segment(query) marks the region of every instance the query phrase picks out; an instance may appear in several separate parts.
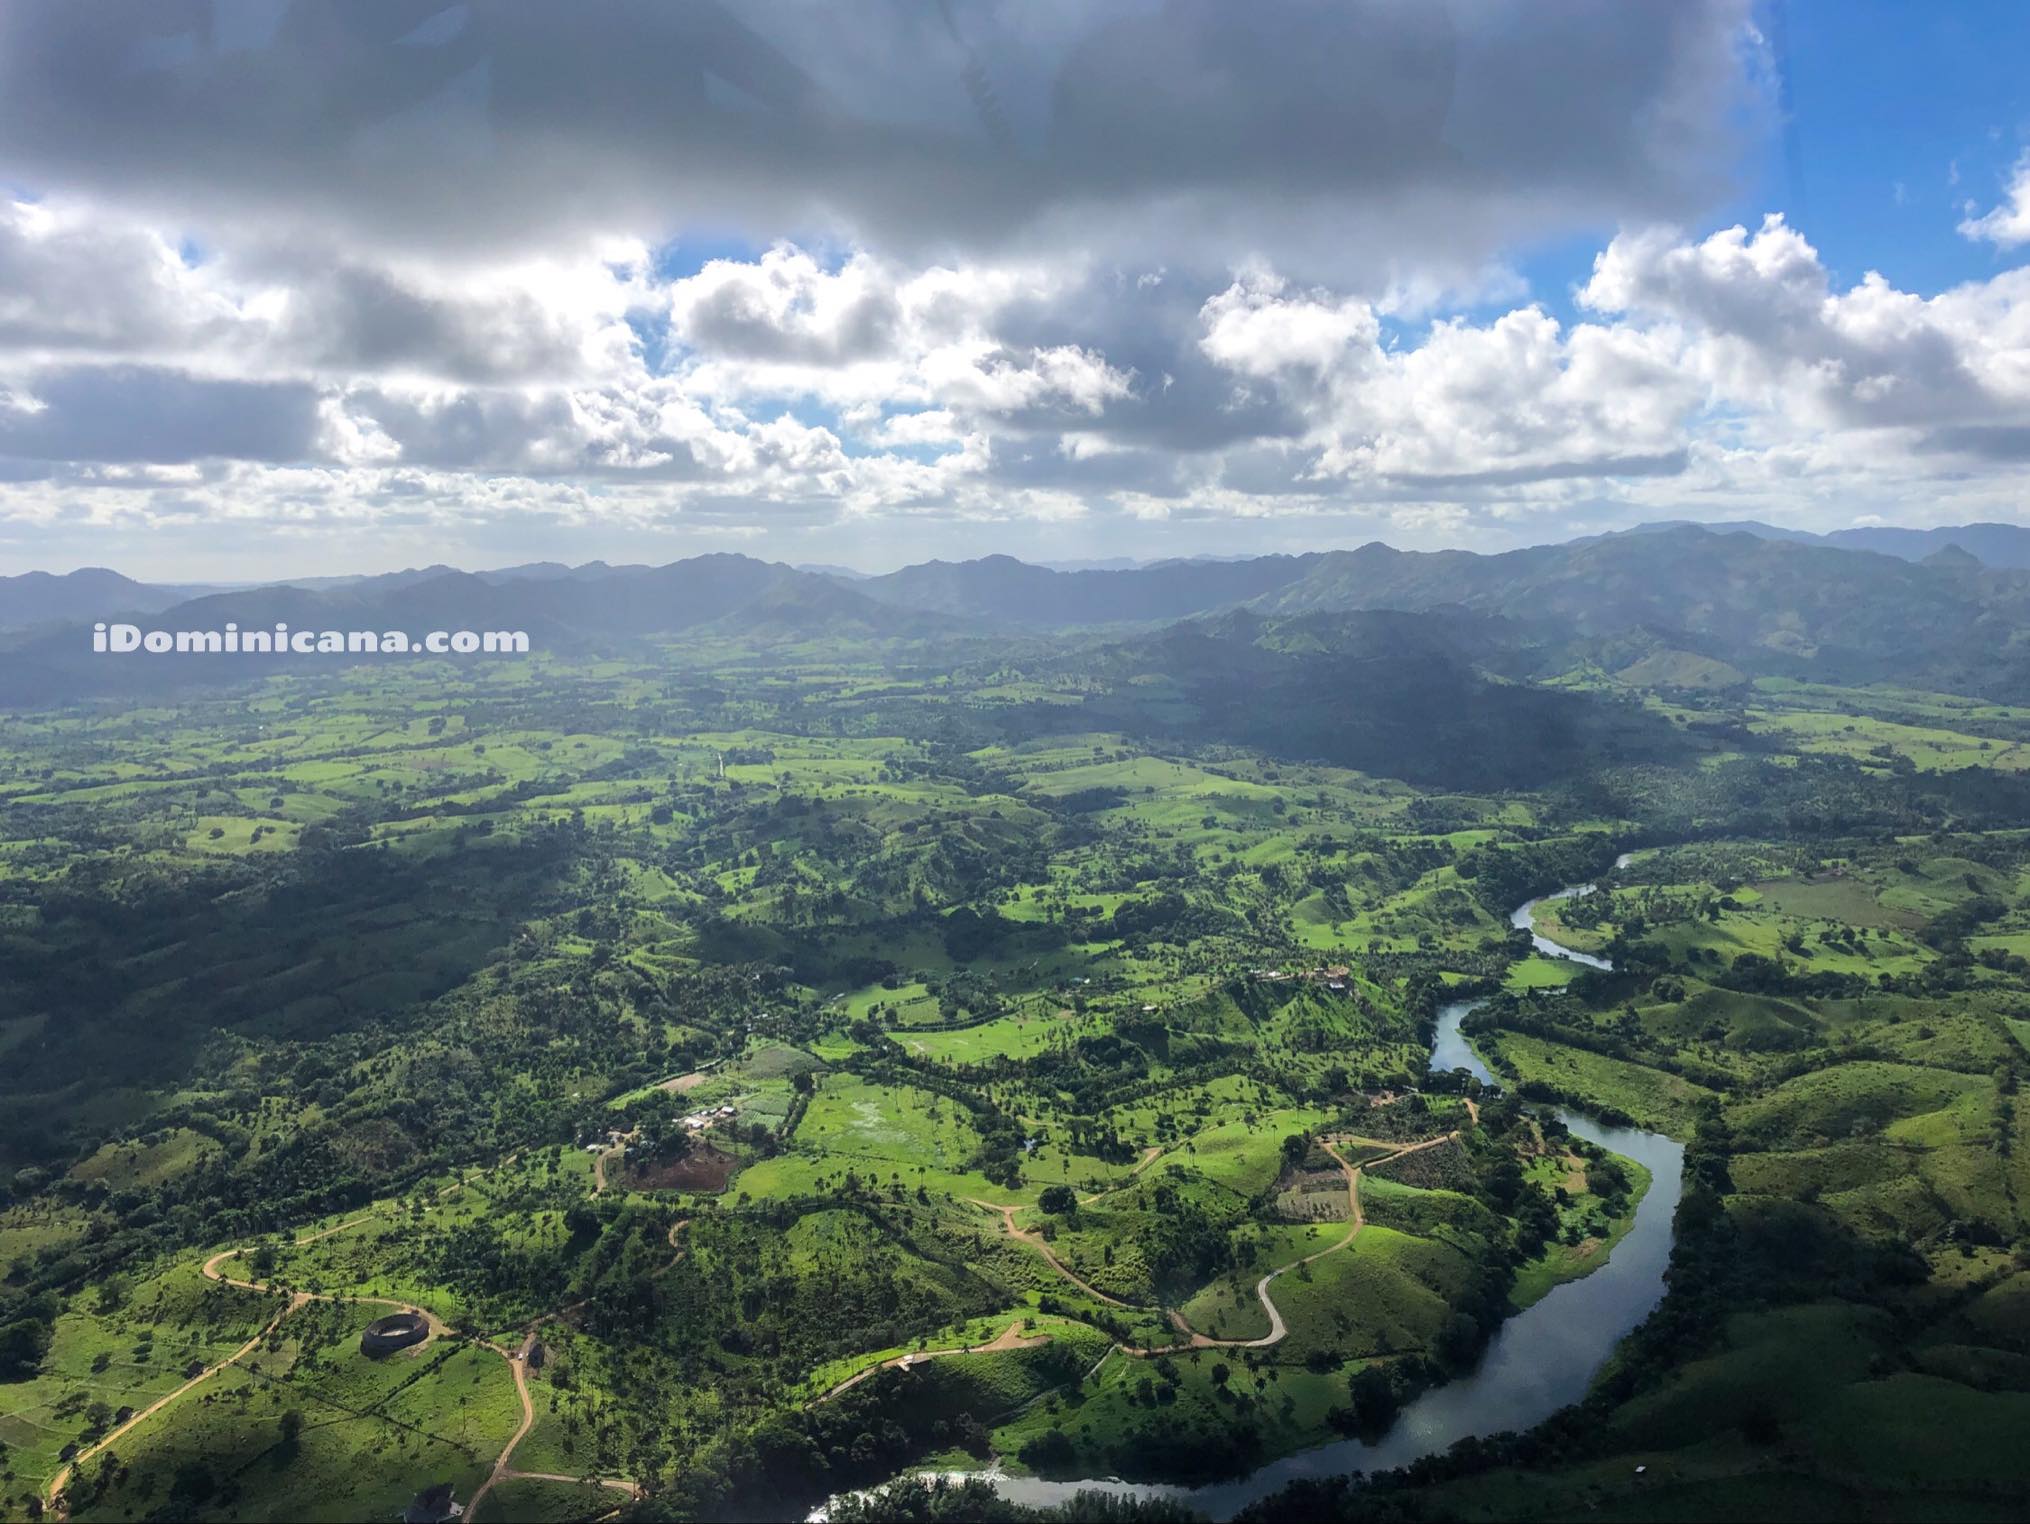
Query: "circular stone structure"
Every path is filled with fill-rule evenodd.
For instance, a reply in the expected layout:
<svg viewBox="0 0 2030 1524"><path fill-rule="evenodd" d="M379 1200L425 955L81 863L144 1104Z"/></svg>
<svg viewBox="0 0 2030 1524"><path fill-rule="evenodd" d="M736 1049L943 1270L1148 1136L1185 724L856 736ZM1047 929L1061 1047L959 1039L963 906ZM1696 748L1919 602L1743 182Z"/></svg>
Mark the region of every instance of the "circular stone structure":
<svg viewBox="0 0 2030 1524"><path fill-rule="evenodd" d="M429 1325L420 1313L404 1311L381 1318L370 1324L361 1334L361 1352L367 1356L377 1358L424 1341L429 1336Z"/></svg>

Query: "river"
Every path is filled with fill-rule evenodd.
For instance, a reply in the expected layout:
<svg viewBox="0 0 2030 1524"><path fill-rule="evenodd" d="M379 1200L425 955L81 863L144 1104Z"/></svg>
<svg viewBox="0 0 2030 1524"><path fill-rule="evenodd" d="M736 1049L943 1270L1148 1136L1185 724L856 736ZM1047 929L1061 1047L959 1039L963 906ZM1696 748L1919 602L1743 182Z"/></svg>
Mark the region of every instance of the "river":
<svg viewBox="0 0 2030 1524"><path fill-rule="evenodd" d="M1530 931L1532 947L1542 955L1570 960L1599 970L1609 970L1613 966L1609 960L1566 947L1537 932L1534 924L1535 912L1538 906L1546 902L1577 897L1593 893L1597 887L1593 882L1565 887L1545 896L1528 901L1513 911L1509 918L1511 927ZM1617 857L1614 864L1615 869L1625 867L1635 854L1625 853Z"/></svg>
<svg viewBox="0 0 2030 1524"><path fill-rule="evenodd" d="M1376 1441L1342 1440L1273 1460L1240 1479L1196 1487L1126 1482L1116 1478L1065 1480L991 1475L1001 1494L1033 1507L1063 1503L1080 1491L1177 1498L1217 1521L1298 1479L1399 1467L1469 1437L1530 1428L1581 1397L1614 1348L1661 1301L1682 1177L1683 1145L1657 1133L1608 1125L1560 1108L1556 1113L1575 1134L1645 1165L1653 1181L1637 1207L1634 1224L1603 1265L1580 1280L1565 1282L1502 1324L1473 1371L1408 1403L1392 1427ZM1432 1069L1466 1068L1485 1084L1497 1083L1461 1033L1461 1023L1478 1002L1461 1001L1441 1008L1431 1056ZM1538 950L1606 969L1608 962L1568 950L1533 932L1534 900L1514 912L1511 923L1530 930ZM1570 887L1547 899L1593 891L1591 884Z"/></svg>

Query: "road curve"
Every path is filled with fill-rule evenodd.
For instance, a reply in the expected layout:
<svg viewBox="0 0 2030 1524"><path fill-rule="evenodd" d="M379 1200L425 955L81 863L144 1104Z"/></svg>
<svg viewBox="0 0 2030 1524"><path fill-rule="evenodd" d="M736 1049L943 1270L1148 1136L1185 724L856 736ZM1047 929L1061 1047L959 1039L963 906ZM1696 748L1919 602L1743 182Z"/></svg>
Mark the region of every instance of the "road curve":
<svg viewBox="0 0 2030 1524"><path fill-rule="evenodd" d="M837 1396L872 1376L880 1370L891 1368L908 1369L927 1360L963 1354L998 1353L1037 1347L1051 1341L1049 1334L1023 1335L1021 1319L1017 1319L993 1340L982 1344L913 1352L868 1366L811 1401L807 1406L815 1406Z"/></svg>
<svg viewBox="0 0 2030 1524"><path fill-rule="evenodd" d="M1005 1231L1013 1238L1034 1248L1062 1276L1088 1295L1103 1303L1125 1309L1133 1309L1136 1305L1100 1291L1081 1278L1058 1258L1048 1243L1037 1231L1018 1228L1014 1220L1014 1213L1023 1208L1018 1205L1000 1205L976 1198L965 1198L971 1204L1001 1214Z"/></svg>
<svg viewBox="0 0 2030 1524"><path fill-rule="evenodd" d="M155 1400L75 1456L55 1473L46 1489L45 1505L52 1518L68 1517L64 1493L77 1468L112 1445L162 1409L255 1351L287 1317L312 1301L390 1307L421 1316L432 1339L454 1334L447 1324L427 1309L387 1298L289 1290L286 1302L259 1331L231 1354ZM476 1338L470 1342L509 1361L523 1409L523 1419L464 1513L469 1521L478 1505L499 1481L514 1479L572 1482L587 1481L637 1498L643 1493L639 1483L621 1478L580 1478L510 1469L511 1454L533 1426L536 1416L526 1377L527 1356L543 1324L569 1314L583 1303L575 1303L538 1318L514 1353L490 1341ZM210 1280L259 1294L277 1294L278 1289L265 1282L240 1279L226 1275L220 1266L249 1252L245 1245L215 1252L199 1266L201 1275ZM365 1213L293 1241L299 1248L376 1219L379 1213ZM684 1256L676 1241L690 1221L682 1218L670 1227L667 1239L675 1254L661 1274L674 1267ZM459 1189L463 1179L445 1187L440 1195ZM603 1171L598 1171L598 1187L604 1188Z"/></svg>
<svg viewBox="0 0 2030 1524"><path fill-rule="evenodd" d="M544 1472L519 1471L511 1468L512 1455L534 1426L537 1417L528 1383L529 1358L543 1324L562 1319L586 1304L582 1301L567 1305L536 1320L528 1330L519 1348L509 1357L523 1414L522 1421L496 1460L492 1470L465 1507L464 1518L471 1524L482 1502L500 1482L511 1480L586 1482L626 1493L631 1499L642 1496L640 1483L622 1478L579 1478ZM666 1240L674 1252L672 1259L656 1274L665 1274L683 1259L685 1251L678 1246L678 1237L690 1224L686 1217L671 1224Z"/></svg>
<svg viewBox="0 0 2030 1524"><path fill-rule="evenodd" d="M1349 1247L1366 1223L1358 1192L1363 1169L1386 1163L1456 1140L1460 1133L1455 1130L1399 1148L1362 1166L1349 1165L1333 1143L1321 1141L1321 1146L1338 1164L1347 1181L1350 1224L1346 1235L1329 1246L1263 1275L1254 1288L1271 1326L1267 1335L1251 1339L1218 1339L1192 1329L1178 1310L1167 1311L1171 1324L1187 1337L1183 1343L1157 1347L1115 1346L1121 1353L1136 1358L1150 1358L1200 1348L1269 1348L1287 1337L1287 1324L1269 1293L1270 1282L1289 1271ZM1066 1266L1037 1231L1018 1228L1013 1217L1019 1207L966 1198L972 1204L1001 1214L1008 1235L1035 1248L1052 1268L1086 1294L1115 1307L1134 1309L1136 1305L1099 1291Z"/></svg>

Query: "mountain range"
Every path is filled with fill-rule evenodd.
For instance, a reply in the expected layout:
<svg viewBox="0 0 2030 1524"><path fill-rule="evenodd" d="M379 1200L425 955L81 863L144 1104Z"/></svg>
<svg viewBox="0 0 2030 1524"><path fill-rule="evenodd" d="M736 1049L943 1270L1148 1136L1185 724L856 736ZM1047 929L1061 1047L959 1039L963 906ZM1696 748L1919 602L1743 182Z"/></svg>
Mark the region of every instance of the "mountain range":
<svg viewBox="0 0 2030 1524"><path fill-rule="evenodd" d="M1869 551L1908 560L1920 560L1954 546L1994 569L2030 569L2030 527L1992 522L1921 529L1895 526L1861 526L1820 534L1748 520L1698 525L1716 533L1742 532L1760 538L1829 545L1844 549ZM1638 526L1619 533L1638 534L1691 526L1693 521L1661 521Z"/></svg>
<svg viewBox="0 0 2030 1524"><path fill-rule="evenodd" d="M1477 663L1488 670L1539 675L1589 661L1610 671L1696 672L1702 684L1765 675L1938 686L2005 699L2030 698L2030 570L1994 563L2024 531L1996 524L1955 531L1903 531L1906 552L1930 546L1922 559L1757 527L1675 524L1495 554L1400 551L1387 546L1237 560L1169 561L1122 569L1055 570L1003 556L915 565L875 577L795 567L724 553L654 567L537 563L474 574L439 565L390 574L208 591L151 586L102 570L0 579L1 698L15 703L171 681L245 675L244 658L175 657L111 661L90 654L84 624L122 617L167 630L289 623L292 628L525 630L538 649L603 649L628 640L702 637L763 642L864 639L900 642L1035 637L1076 630L1121 640L1173 624L1242 612L1275 625L1375 611L1472 617Z"/></svg>

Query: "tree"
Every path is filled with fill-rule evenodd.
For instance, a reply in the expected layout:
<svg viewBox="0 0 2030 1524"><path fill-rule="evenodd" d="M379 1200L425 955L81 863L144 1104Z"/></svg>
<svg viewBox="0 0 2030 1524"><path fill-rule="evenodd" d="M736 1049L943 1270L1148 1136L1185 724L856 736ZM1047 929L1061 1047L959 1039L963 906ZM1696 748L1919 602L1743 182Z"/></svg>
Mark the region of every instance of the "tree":
<svg viewBox="0 0 2030 1524"><path fill-rule="evenodd" d="M200 1505L212 1498L218 1490L217 1479L208 1464L201 1460L193 1460L178 1467L174 1473L169 1491L170 1501L194 1505Z"/></svg>
<svg viewBox="0 0 2030 1524"><path fill-rule="evenodd" d="M1078 1204L1076 1196L1069 1186L1059 1184L1046 1187L1039 1194L1039 1205L1043 1211L1058 1215L1075 1215Z"/></svg>
<svg viewBox="0 0 2030 1524"><path fill-rule="evenodd" d="M33 1318L22 1318L0 1327L0 1379L19 1380L33 1376L47 1352L52 1337L49 1325Z"/></svg>
<svg viewBox="0 0 2030 1524"><path fill-rule="evenodd" d="M1357 1422L1363 1429L1380 1430L1395 1416L1399 1405L1393 1382L1388 1371L1381 1364L1369 1363L1353 1374L1348 1383Z"/></svg>
<svg viewBox="0 0 2030 1524"><path fill-rule="evenodd" d="M1436 1351L1443 1362L1456 1369L1464 1367L1470 1363L1480 1344L1482 1331L1473 1319L1460 1312L1453 1312L1443 1321L1435 1343Z"/></svg>
<svg viewBox="0 0 2030 1524"><path fill-rule="evenodd" d="M1070 1438L1062 1430L1051 1429L1036 1435L1022 1444L1018 1454L1023 1463L1039 1471L1065 1468L1076 1458L1076 1449Z"/></svg>

